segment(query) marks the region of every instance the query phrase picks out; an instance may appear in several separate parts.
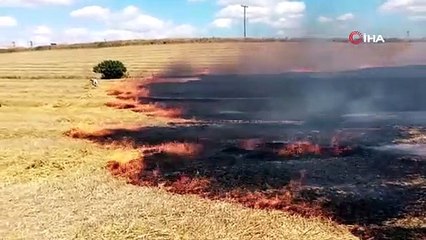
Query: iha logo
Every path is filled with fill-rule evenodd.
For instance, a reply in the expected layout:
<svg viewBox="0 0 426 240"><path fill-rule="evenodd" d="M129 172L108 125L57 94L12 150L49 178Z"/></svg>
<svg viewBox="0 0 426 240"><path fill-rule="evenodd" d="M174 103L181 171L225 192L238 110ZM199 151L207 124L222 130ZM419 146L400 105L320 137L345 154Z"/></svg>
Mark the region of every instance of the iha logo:
<svg viewBox="0 0 426 240"><path fill-rule="evenodd" d="M355 45L357 45L361 43L385 43L385 41L382 35L371 35L359 32L360 31L354 31L349 34L349 42Z"/></svg>

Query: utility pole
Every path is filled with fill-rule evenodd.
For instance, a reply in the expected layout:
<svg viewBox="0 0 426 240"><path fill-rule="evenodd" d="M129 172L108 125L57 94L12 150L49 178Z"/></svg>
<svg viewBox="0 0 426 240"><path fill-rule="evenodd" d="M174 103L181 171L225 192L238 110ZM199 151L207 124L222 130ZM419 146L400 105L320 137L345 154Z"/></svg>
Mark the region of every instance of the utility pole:
<svg viewBox="0 0 426 240"><path fill-rule="evenodd" d="M243 6L244 12L244 38L248 37L247 36L247 32L246 28L247 22L246 11L248 7L247 5L241 5L242 8Z"/></svg>

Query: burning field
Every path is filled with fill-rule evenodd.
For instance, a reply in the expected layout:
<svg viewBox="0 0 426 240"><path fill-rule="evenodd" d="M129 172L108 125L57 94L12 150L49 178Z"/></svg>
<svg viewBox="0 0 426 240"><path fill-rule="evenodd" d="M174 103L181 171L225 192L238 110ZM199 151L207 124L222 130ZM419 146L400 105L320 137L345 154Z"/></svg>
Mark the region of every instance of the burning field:
<svg viewBox="0 0 426 240"><path fill-rule="evenodd" d="M354 233L366 239L419 239L425 236L425 202L426 172L424 148L424 137L426 124L425 67L404 67L400 68L367 69L338 73L295 72L273 75L228 75L164 76L126 82L109 91L116 99L106 105L110 107L129 110L168 119L169 125L164 127L152 126L133 128L107 129L96 132L83 132L75 128L67 133L69 137L86 139L102 145L116 144L140 150L140 157L126 163L113 159L105 166L113 175L124 178L133 185L160 187L176 194L195 194L209 199L230 201L249 207L265 209L276 209L306 216L323 216L353 226ZM399 227L397 221L408 218L419 219L420 223L410 229Z"/></svg>

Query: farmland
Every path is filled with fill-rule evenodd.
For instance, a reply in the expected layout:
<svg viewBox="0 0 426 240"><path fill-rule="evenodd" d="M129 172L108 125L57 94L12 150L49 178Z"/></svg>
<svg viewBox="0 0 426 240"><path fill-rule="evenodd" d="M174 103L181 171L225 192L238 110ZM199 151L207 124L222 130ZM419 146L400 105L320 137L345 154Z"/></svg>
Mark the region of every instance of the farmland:
<svg viewBox="0 0 426 240"><path fill-rule="evenodd" d="M235 66L240 58L241 46L228 43L190 44L134 46L96 49L83 49L6 53L0 55L0 193L0 235L6 239L233 239L356 239L347 228L327 220L316 218L308 219L277 211L256 210L225 202L205 200L194 196L180 196L155 188L138 187L126 184L123 180L112 177L105 168L108 161L112 160L126 162L137 157L139 153L137 149L125 149L112 146L101 146L82 140L65 137L63 133L75 127L89 131L120 126L162 126L167 120L130 111L113 109L104 105L114 97L105 94L117 81L102 81L100 87L95 89L89 85L88 78L92 76L91 69L95 64L105 59L123 60L133 77L145 76L168 67L177 62L191 63L192 67ZM259 49L263 49L263 45L254 45Z"/></svg>

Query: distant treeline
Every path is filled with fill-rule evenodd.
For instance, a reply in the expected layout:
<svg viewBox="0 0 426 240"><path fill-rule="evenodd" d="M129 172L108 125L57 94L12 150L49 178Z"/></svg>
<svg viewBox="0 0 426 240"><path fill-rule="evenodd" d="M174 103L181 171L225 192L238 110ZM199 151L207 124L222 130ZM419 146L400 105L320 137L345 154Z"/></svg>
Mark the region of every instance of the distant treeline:
<svg viewBox="0 0 426 240"><path fill-rule="evenodd" d="M96 48L116 47L136 45L151 45L170 44L193 43L210 43L233 42L309 42L313 41L332 42L348 42L348 39L344 38L323 39L319 38L245 38L247 39L239 38L184 38L180 39L166 39L144 40L131 40L109 41L87 43L69 44L54 44L43 46L39 46L31 48L26 48L20 47L14 48L0 49L0 53L5 53L27 51L35 51L57 49L73 49ZM394 38L387 38L385 42L426 42L426 38L409 40Z"/></svg>

